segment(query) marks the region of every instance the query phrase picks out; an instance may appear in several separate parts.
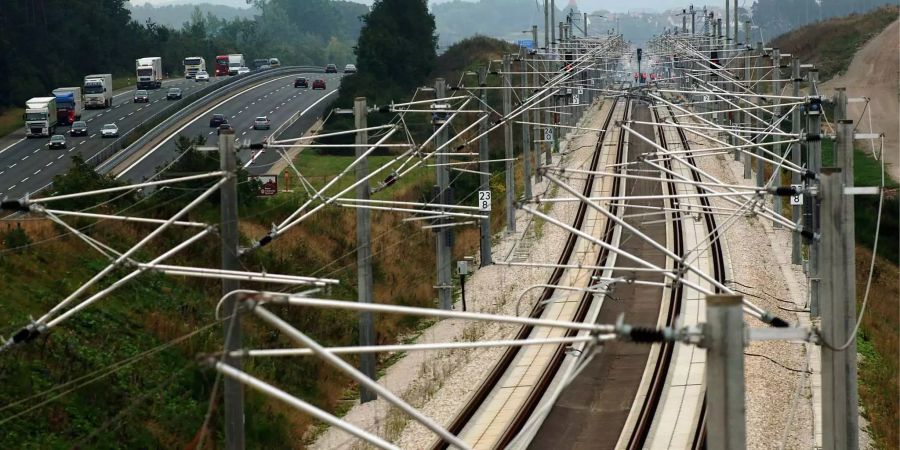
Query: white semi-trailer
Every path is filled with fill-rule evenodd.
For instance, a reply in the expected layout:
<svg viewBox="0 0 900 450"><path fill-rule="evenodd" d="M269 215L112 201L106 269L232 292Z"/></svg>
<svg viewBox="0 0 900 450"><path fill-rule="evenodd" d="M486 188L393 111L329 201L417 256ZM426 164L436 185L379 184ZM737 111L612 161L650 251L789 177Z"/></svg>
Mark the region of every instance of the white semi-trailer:
<svg viewBox="0 0 900 450"><path fill-rule="evenodd" d="M54 134L57 123L56 97L38 97L27 100L24 116L26 137L33 137L50 136Z"/></svg>
<svg viewBox="0 0 900 450"><path fill-rule="evenodd" d="M93 74L85 76L83 90L83 100L85 108L107 108L112 106L113 99L112 74Z"/></svg>
<svg viewBox="0 0 900 450"><path fill-rule="evenodd" d="M161 87L162 83L162 70L160 57L147 57L136 60L137 89L156 89Z"/></svg>

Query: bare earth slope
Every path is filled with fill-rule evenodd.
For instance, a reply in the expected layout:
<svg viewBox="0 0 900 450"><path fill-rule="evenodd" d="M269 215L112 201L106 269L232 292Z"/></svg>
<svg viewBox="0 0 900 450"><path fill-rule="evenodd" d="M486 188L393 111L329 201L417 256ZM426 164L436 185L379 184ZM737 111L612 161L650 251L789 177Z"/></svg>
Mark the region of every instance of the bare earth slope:
<svg viewBox="0 0 900 450"><path fill-rule="evenodd" d="M895 20L892 24L865 44L855 55L846 73L824 83L822 92L830 96L836 87L846 87L848 97L867 97L871 99L870 105L873 132L885 132L884 154L888 173L896 180L900 180L900 122L900 66L900 20ZM850 103L848 107L849 118L861 123L858 131L869 131L868 112L863 115L864 103Z"/></svg>

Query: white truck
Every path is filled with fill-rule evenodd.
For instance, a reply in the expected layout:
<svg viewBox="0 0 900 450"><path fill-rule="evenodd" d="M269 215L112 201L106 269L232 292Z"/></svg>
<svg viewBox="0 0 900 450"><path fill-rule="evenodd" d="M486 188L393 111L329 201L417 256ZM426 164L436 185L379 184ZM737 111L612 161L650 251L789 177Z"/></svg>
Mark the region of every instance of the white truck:
<svg viewBox="0 0 900 450"><path fill-rule="evenodd" d="M156 89L162 87L162 70L160 57L144 57L136 60L136 67L137 89Z"/></svg>
<svg viewBox="0 0 900 450"><path fill-rule="evenodd" d="M81 87L63 87L53 90L52 93L56 99L58 123L62 125L70 125L77 120L81 119L83 108L82 90Z"/></svg>
<svg viewBox="0 0 900 450"><path fill-rule="evenodd" d="M57 123L56 97L38 97L27 100L24 116L26 137L33 137L50 136L54 134Z"/></svg>
<svg viewBox="0 0 900 450"><path fill-rule="evenodd" d="M113 99L112 74L93 74L85 76L83 90L83 99L85 108L100 108L104 109L112 106Z"/></svg>
<svg viewBox="0 0 900 450"><path fill-rule="evenodd" d="M186 57L183 61L185 79L193 79L198 71L206 71L205 59L201 57Z"/></svg>
<svg viewBox="0 0 900 450"><path fill-rule="evenodd" d="M240 67L245 67L245 62L243 54L228 54L228 75L236 75Z"/></svg>

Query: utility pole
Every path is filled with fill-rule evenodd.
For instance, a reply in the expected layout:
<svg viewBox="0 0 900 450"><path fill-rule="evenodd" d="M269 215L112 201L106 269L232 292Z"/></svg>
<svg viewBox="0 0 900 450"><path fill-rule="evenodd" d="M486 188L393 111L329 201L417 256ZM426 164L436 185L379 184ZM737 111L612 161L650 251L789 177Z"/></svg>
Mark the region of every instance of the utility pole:
<svg viewBox="0 0 900 450"><path fill-rule="evenodd" d="M822 170L821 161L821 112L814 113L807 104L807 136L813 136L813 138L807 138L807 166L814 173L818 173ZM808 275L810 282L809 292L810 296L810 317L818 317L820 305L819 297L821 285L819 271L820 264L819 257L820 241L812 240L809 245L809 257ZM806 210L806 224L810 224L812 230L818 230L820 222L819 208L816 208L814 203L815 197L808 197L804 199L804 206ZM810 84L810 97L816 97L812 101L819 103L818 109L822 109L818 97L818 70L813 68L808 71L808 80Z"/></svg>
<svg viewBox="0 0 900 450"><path fill-rule="evenodd" d="M726 46L731 39L730 28L731 30L730 22L731 18L730 11L730 4L731 0L725 0L725 30Z"/></svg>
<svg viewBox="0 0 900 450"><path fill-rule="evenodd" d="M756 148L755 150L758 157L756 163L757 168L756 179L756 187L762 187L765 183L765 179L764 172L765 164L762 158L764 156L761 148ZM756 52L757 56L756 61L756 67L753 72L755 78L757 78L756 73L765 73L764 69L760 69L765 65L765 56L763 52L763 42L757 42ZM763 135L755 135L754 143L762 143ZM757 128L764 126L761 120L758 119L753 121ZM758 117L762 115L761 109L759 110L755 110L755 115ZM764 77L760 74L759 78L760 80ZM763 104L761 100L759 104Z"/></svg>
<svg viewBox="0 0 900 450"><path fill-rule="evenodd" d="M848 172L839 168L826 168L821 170L821 261L821 335L823 342L822 349L822 424L824 450L853 449L858 449L858 410L856 360L856 345L853 334L856 320L856 311L853 197L844 193L846 178L852 178L852 165ZM850 153L852 158L852 120L838 123L838 138L835 157L836 161L842 160L844 154ZM847 348L841 348L846 342Z"/></svg>
<svg viewBox="0 0 900 450"><path fill-rule="evenodd" d="M544 0L544 47L549 54L551 48L550 35L550 25L551 23L549 15L549 0Z"/></svg>
<svg viewBox="0 0 900 450"><path fill-rule="evenodd" d="M706 300L707 323L703 325L703 340L706 348L707 372L707 385L706 400L709 410L707 416L709 422L707 428L708 438L707 445L710 450L743 450L746 446L745 402L744 393L744 330L742 296L738 295L707 295Z"/></svg>
<svg viewBox="0 0 900 450"><path fill-rule="evenodd" d="M773 108L773 121L778 121L781 117L781 108L780 104L781 86L781 54L779 48L773 48L772 55L773 68L769 75L773 86L773 100L775 104ZM780 214L783 208L784 196L772 196L773 202L773 210ZM775 186L781 185L781 172L778 165L773 166L774 174ZM774 144L773 149L774 154L780 156L782 151L781 144ZM783 228L779 222L775 222L772 227L776 229ZM780 131L780 127L775 131ZM778 140L778 138L773 138L773 140Z"/></svg>
<svg viewBox="0 0 900 450"><path fill-rule="evenodd" d="M555 25L556 24L555 17L556 8L555 7L555 0L550 0L550 22L551 42L551 46L555 46L556 42Z"/></svg>
<svg viewBox="0 0 900 450"><path fill-rule="evenodd" d="M744 74L743 78L744 86L749 88L751 79L751 73L750 64L751 53L749 43L745 48L743 63ZM754 149L745 149L743 156L743 178L748 181L752 176L752 168L753 160L750 155L750 152L754 151ZM741 115L742 126L749 128L752 123L750 120L749 112L744 108L742 108ZM746 36L749 37L750 23L748 20L745 24L745 28Z"/></svg>
<svg viewBox="0 0 900 450"><path fill-rule="evenodd" d="M738 0L733 0L733 13L734 25L733 34L735 42L738 41L739 14L738 11Z"/></svg>
<svg viewBox="0 0 900 450"><path fill-rule="evenodd" d="M507 230L510 234L516 231L514 203L515 205L515 174L513 140L513 131L509 115L511 111L511 97L510 58L508 54L504 54L502 63L503 67L502 79L503 107L504 122L503 127L504 133L505 155L505 173Z"/></svg>
<svg viewBox="0 0 900 450"><path fill-rule="evenodd" d="M541 131L544 126L534 126L532 129L532 138L529 144L533 149L534 161L536 168L541 165L541 153L543 149L543 143L537 141L543 138ZM540 67L537 60L538 53L534 53L532 61L533 68L532 73L532 92L536 91L540 85ZM536 103L532 111L532 121L535 123L541 123L541 114L538 108L539 104ZM541 171L535 169L536 182L540 183L542 179ZM537 27L533 26L532 32L536 40L537 32Z"/></svg>
<svg viewBox="0 0 900 450"><path fill-rule="evenodd" d="M366 208L357 208L356 213L358 289L358 303L373 304L373 284L371 238L371 227L370 210ZM363 146L368 143L367 126L367 106L365 97L357 97L354 102L353 112L357 131L355 153L358 160L356 170L357 181L365 180L369 173L367 159L363 156L367 149ZM360 311L359 316L359 346L370 346L375 345L375 334L372 311ZM371 379L376 380L376 367L374 354L363 352L360 356L360 371ZM356 197L361 201L368 200L370 196L370 190L368 181L364 181L356 187ZM360 383L360 402L365 403L376 399L376 394Z"/></svg>
<svg viewBox="0 0 900 450"><path fill-rule="evenodd" d="M531 124L523 123L522 128L523 169L524 195L526 199L532 198L531 161L531 135L530 130ZM527 50L520 61L520 79L521 85L520 94L521 102L524 104L529 95L528 82L529 84L528 75L529 68L527 62ZM528 113L522 114L523 122L528 122Z"/></svg>
<svg viewBox="0 0 900 450"><path fill-rule="evenodd" d="M796 97L800 97L800 84L802 80L800 77L800 60L796 55L792 55L791 65L792 71L792 83L793 87L792 96ZM791 233L792 237L792 254L791 258L792 264L799 265L802 263L802 255L801 250L802 242L800 233ZM792 112L792 134L799 134L803 128L801 121L801 115L800 108L795 107ZM792 155L792 162L799 168L802 164L802 146L799 142L794 144L795 146ZM801 216L801 209L800 205L792 205L791 210L791 217L793 221L798 222L802 221ZM801 178L799 173L792 171L792 184L796 186L801 185Z"/></svg>
<svg viewBox="0 0 900 450"><path fill-rule="evenodd" d="M586 13L583 13L583 36L586 37L588 36L588 13L584 12Z"/></svg>
<svg viewBox="0 0 900 450"><path fill-rule="evenodd" d="M226 173L227 179L220 188L220 246L221 270L242 270L238 260L239 244L237 186L237 174L234 135L233 129L221 129L219 135L220 169ZM225 444L227 450L243 450L245 446L244 425L244 399L243 384L239 381L226 377L223 386L225 425ZM242 369L242 361L240 357L231 357L232 352L240 350L242 346L242 334L237 300L234 294L226 297L223 303L224 311L230 315L225 325L224 363L238 370ZM222 279L222 292L223 296L240 288L238 280Z"/></svg>
<svg viewBox="0 0 900 450"><path fill-rule="evenodd" d="M691 21L691 34L694 35L695 33L695 24L696 22L695 17L696 13L692 4L690 7Z"/></svg>
<svg viewBox="0 0 900 450"><path fill-rule="evenodd" d="M487 133L489 125L489 120L481 120L480 126L479 151L479 171L480 185L479 190L484 191L490 191L490 180L489 153ZM480 260L481 268L492 264L491 234L490 227L490 218L480 219ZM484 115L489 117L490 113L487 107L487 90L483 88L487 85L487 70L486 66L481 66L478 71L481 101L481 109Z"/></svg>
<svg viewBox="0 0 900 450"><path fill-rule="evenodd" d="M451 257L452 241L451 230L447 227L436 228L436 250L437 286L439 297L439 307L444 310L452 309ZM448 150L444 149L436 155L436 175L437 187L434 201L444 205L452 202L449 184L449 170L447 164L449 160L447 154ZM446 84L444 78L437 78L435 82L436 99L442 99L446 97ZM448 133L445 126L435 138L435 148L442 147L448 140ZM437 223L444 224L447 218L440 218ZM446 115L440 114L446 121Z"/></svg>

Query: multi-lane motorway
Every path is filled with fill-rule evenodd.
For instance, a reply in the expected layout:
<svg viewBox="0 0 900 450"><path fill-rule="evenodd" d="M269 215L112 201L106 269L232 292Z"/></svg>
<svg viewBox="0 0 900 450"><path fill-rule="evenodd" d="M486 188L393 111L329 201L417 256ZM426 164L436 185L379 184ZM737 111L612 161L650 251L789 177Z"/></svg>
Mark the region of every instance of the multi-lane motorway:
<svg viewBox="0 0 900 450"><path fill-rule="evenodd" d="M238 142L260 143L279 127L299 112L305 112L302 118L282 137L288 137L300 126L308 126L328 105L339 85L341 76L337 74L308 73L279 76L231 94L207 108L194 119L178 128L165 139L138 158L133 158L113 171L119 178L136 181L152 177L160 167L180 156L175 144L178 134L190 137L205 136L209 145L217 143L217 128L210 127L209 120L213 114L224 114L235 131L235 137ZM251 174L264 174L279 157L275 151L264 151L253 159L253 163L248 168ZM294 88L293 83L298 76L304 76L311 80L318 78L325 79L327 88L323 90L314 90L306 88ZM267 115L271 122L270 130L253 130L254 118ZM242 163L250 162L252 156L250 150L241 150L237 156Z"/></svg>
<svg viewBox="0 0 900 450"><path fill-rule="evenodd" d="M220 99L195 119L173 133L164 141L140 158L133 158L127 166L119 168L118 177L130 180L139 180L153 175L157 167L174 158L176 154L174 137L181 134L193 137L200 135L209 136L211 143L215 141L216 130L209 128L209 117L214 113L226 114L239 140L260 141L299 111L310 109L289 131L293 131L300 126L308 126L329 101L316 102L338 88L341 75L316 73L284 76L268 79ZM0 197L16 198L39 190L49 185L54 176L65 172L71 164L71 157L77 154L87 161L111 143L113 139L102 139L98 132L104 123L115 123L122 134L141 125L147 119L170 103L183 100L166 101L165 94L169 87L181 87L185 96L207 85L192 80L176 79L165 81L162 89L151 91L151 103L132 103L133 88L116 93L112 107L104 110L85 110L82 117L89 127L88 137L68 137L68 127L57 127L57 133L67 135L67 148L63 150L50 150L47 146L48 138L7 139L0 151ZM292 82L296 76L326 79L327 90L294 89ZM273 152L266 152L258 156L250 170L254 173L262 173L279 157ZM252 130L253 119L262 114L271 119L271 130ZM249 153L243 152L239 156L244 162L250 159Z"/></svg>
<svg viewBox="0 0 900 450"><path fill-rule="evenodd" d="M137 127L154 114L166 107L166 102L181 102L182 100L166 101L165 96L169 87L180 87L186 96L194 91L205 87L206 83L182 79L164 80L163 88L151 91L150 103L133 103L133 88L116 93L111 107L103 110L98 109L84 110L82 118L88 124L88 136L80 137L68 137L69 127L57 127L57 133L67 135L67 148L63 150L50 150L47 146L49 138L24 138L24 129L16 131L13 135L22 137L0 148L0 198L7 196L14 198L41 189L52 181L53 176L65 172L71 164L71 157L76 154L87 160L111 143L114 139L102 139L98 130L106 123L115 123L119 128L120 134ZM209 83L217 83L214 77Z"/></svg>

